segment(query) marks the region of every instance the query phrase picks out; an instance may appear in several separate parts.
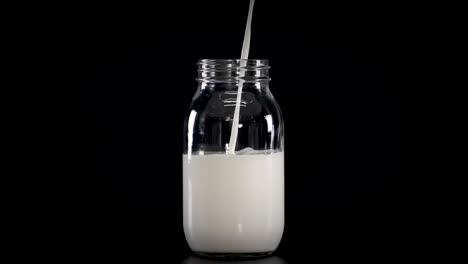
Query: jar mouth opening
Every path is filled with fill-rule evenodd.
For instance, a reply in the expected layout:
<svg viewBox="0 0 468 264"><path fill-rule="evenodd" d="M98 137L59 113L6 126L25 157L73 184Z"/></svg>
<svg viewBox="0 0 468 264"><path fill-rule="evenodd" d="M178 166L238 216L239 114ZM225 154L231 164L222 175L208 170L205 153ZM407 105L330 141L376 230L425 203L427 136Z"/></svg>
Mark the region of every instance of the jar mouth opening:
<svg viewBox="0 0 468 264"><path fill-rule="evenodd" d="M270 68L268 59L201 59L196 63L198 64L200 68L207 67L213 68L214 67L240 68L242 64L243 65L245 65L243 67L250 69L268 69Z"/></svg>
<svg viewBox="0 0 468 264"><path fill-rule="evenodd" d="M201 59L197 62L199 63L203 63L218 62L222 63L229 62L238 62L242 61L255 62L261 62L268 63L268 59Z"/></svg>

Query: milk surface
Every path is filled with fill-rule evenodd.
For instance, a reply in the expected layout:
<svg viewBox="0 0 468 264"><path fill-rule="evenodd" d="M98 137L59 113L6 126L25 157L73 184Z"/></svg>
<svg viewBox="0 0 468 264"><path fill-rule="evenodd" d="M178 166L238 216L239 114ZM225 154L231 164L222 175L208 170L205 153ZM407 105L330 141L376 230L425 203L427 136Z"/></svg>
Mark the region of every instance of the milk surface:
<svg viewBox="0 0 468 264"><path fill-rule="evenodd" d="M276 249L281 239L284 226L284 156L283 151L271 154L229 155L220 154L206 155L189 155L183 155L183 222L185 235L188 242L193 251L213 253L239 253L270 252Z"/></svg>

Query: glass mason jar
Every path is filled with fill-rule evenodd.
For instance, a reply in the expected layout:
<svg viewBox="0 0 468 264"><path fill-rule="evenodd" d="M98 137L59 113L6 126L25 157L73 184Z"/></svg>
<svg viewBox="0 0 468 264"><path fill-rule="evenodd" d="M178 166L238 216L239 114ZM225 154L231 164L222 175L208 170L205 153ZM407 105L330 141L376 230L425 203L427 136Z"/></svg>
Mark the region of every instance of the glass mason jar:
<svg viewBox="0 0 468 264"><path fill-rule="evenodd" d="M269 88L268 60L209 60L205 59L198 62L198 88L193 98L184 126L183 181L183 217L184 231L188 244L195 253L212 256L259 256L271 254L279 244L284 230L284 177L283 126L282 113ZM242 85L237 140L235 146L229 146L238 90L239 81ZM230 147L235 148L235 152L229 152Z"/></svg>

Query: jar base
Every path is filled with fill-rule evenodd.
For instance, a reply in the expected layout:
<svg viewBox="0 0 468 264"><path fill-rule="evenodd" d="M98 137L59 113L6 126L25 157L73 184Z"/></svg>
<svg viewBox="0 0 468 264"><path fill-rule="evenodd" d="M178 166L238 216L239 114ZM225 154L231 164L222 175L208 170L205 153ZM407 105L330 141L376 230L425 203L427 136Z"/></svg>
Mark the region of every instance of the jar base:
<svg viewBox="0 0 468 264"><path fill-rule="evenodd" d="M264 252L244 253L216 253L202 252L198 252L194 251L195 254L199 256L207 258L230 259L238 259L257 258L266 257L272 255L274 251Z"/></svg>

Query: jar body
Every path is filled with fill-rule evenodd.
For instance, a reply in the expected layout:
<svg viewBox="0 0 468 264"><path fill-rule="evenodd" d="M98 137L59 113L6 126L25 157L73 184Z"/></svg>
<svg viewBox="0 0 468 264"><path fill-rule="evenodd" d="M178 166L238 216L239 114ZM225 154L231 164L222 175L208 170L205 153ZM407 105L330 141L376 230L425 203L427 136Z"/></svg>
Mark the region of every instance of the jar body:
<svg viewBox="0 0 468 264"><path fill-rule="evenodd" d="M183 215L184 231L188 244L194 252L202 254L231 255L269 254L277 248L281 239L284 227L284 172L283 123L280 109L268 87L268 81L258 77L258 71L265 71L257 64L263 64L256 61L252 71L257 75L243 83L237 142L235 146L229 146L238 86L239 78L230 78L215 82L206 78L201 80L185 122L184 131L183 176ZM235 155L227 153L230 147L235 147Z"/></svg>

